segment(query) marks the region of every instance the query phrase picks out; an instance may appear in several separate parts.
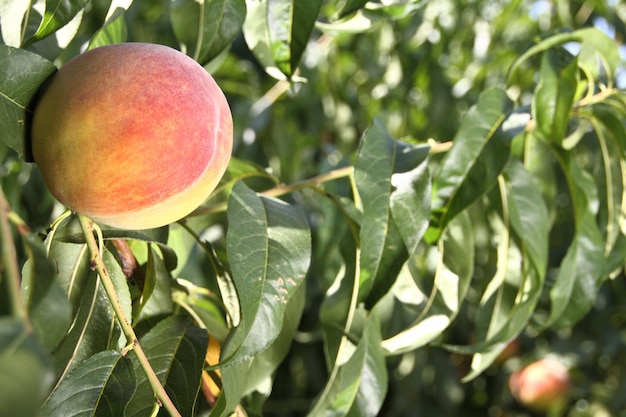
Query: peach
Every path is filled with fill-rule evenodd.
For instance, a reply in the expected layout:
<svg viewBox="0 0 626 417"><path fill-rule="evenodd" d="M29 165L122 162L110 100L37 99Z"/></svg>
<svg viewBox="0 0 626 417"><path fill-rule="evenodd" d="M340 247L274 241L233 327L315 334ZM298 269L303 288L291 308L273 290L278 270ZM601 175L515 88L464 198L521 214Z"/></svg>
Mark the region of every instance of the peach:
<svg viewBox="0 0 626 417"><path fill-rule="evenodd" d="M546 411L553 407L562 405L568 396L570 388L570 378L568 369L561 363L553 359L543 359L532 363L512 374L509 379L509 387L514 397L522 404L533 410L540 411Z"/></svg>
<svg viewBox="0 0 626 417"><path fill-rule="evenodd" d="M122 43L93 49L71 60L52 77L35 108L31 136L33 157L51 194L66 206L103 224L126 229L142 229L162 226L181 219L199 206L215 188L226 170L232 150L233 125L231 113L225 96L209 73L195 61L181 52L165 46L145 43Z"/></svg>

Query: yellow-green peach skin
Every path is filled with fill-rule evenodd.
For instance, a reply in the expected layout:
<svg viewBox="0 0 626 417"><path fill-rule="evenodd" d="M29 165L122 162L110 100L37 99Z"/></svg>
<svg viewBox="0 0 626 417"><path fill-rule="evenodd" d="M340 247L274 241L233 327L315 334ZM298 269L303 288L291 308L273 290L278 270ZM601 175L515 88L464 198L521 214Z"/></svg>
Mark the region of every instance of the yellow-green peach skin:
<svg viewBox="0 0 626 417"><path fill-rule="evenodd" d="M33 156L51 193L64 205L101 223L124 229L140 229L158 227L177 221L197 208L215 188L226 170L231 155L233 130L232 116L225 96L212 77L195 61L179 51L165 46L142 43L123 43L96 48L71 60L56 73L44 90L34 112L32 130L32 146Z"/></svg>

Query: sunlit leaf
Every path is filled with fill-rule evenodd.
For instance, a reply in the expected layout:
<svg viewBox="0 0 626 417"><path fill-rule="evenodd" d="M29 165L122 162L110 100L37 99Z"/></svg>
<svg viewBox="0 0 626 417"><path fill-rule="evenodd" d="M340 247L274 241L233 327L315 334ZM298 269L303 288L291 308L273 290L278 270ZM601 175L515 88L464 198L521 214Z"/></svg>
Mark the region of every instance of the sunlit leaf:
<svg viewBox="0 0 626 417"><path fill-rule="evenodd" d="M205 64L217 56L232 43L236 36L240 33L246 14L246 5L245 0L205 0L201 1L189 0L173 0L170 7L170 16L174 32L178 39L185 47L188 54L201 64Z"/></svg>
<svg viewBox="0 0 626 417"><path fill-rule="evenodd" d="M578 71L577 60L564 51L558 51L550 50L543 54L538 82L534 92L532 110L533 118L536 123L536 129L544 139L554 144L560 145L565 137L575 97L578 81Z"/></svg>
<svg viewBox="0 0 626 417"><path fill-rule="evenodd" d="M474 243L474 234L470 220L466 212L462 212L449 226L439 242L437 250L437 265L433 275L427 271L421 269L409 262L410 270L420 289L429 289L432 294L424 294L424 299L430 299L414 322L398 333L384 340L382 344L386 354L394 355L410 351L429 343L442 334L458 314L466 296L473 275L475 250Z"/></svg>
<svg viewBox="0 0 626 417"><path fill-rule="evenodd" d="M3 44L13 47L21 47L22 39L23 34L22 25L24 17L30 6L30 2L24 1L4 0L0 0L0 31Z"/></svg>
<svg viewBox="0 0 626 417"><path fill-rule="evenodd" d="M89 2L89 0L46 0L45 5L45 11L41 22L37 31L26 43L27 45L38 40L40 40L52 34L56 31L70 22L80 11L84 9Z"/></svg>
<svg viewBox="0 0 626 417"><path fill-rule="evenodd" d="M376 316L372 315L368 319L360 339L350 358L339 366L337 371L327 382L326 386L315 402L308 414L312 417L331 415L338 416L352 415L359 416L377 416L383 403L387 390L387 371L384 354L381 345L380 325Z"/></svg>
<svg viewBox="0 0 626 417"><path fill-rule="evenodd" d="M426 233L426 241L436 242L448 222L493 186L508 160L512 135L517 134L517 129L510 133L504 123L512 107L512 103L504 91L493 88L482 93L477 102L464 117L461 125L453 141L453 147L445 156L440 169L433 180L433 214L429 228Z"/></svg>
<svg viewBox="0 0 626 417"><path fill-rule="evenodd" d="M278 78L291 77L295 72L309 40L319 12L322 2L321 0L300 1L292 0L247 0L249 13L243 28L246 41L250 48L271 75Z"/></svg>
<svg viewBox="0 0 626 417"><path fill-rule="evenodd" d="M94 34L89 43L89 49L93 49L99 47L107 45L125 42L127 40L128 32L123 14L119 14L116 18L109 22Z"/></svg>
<svg viewBox="0 0 626 417"><path fill-rule="evenodd" d="M527 60L536 55L571 42L576 42L581 44L581 49L578 56L580 65L594 78L607 69L610 75L614 75L617 67L620 61L619 54L615 42L599 29L594 27L558 34L545 38L518 57L510 68L508 77L509 81Z"/></svg>

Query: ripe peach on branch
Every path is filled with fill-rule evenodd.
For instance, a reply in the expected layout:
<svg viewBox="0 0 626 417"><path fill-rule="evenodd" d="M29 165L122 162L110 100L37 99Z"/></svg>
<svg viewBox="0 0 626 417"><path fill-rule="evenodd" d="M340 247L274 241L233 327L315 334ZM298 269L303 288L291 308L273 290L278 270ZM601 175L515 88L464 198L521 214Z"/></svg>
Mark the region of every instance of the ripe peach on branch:
<svg viewBox="0 0 626 417"><path fill-rule="evenodd" d="M52 77L35 108L31 135L33 156L51 193L64 205L101 223L120 228L133 229L159 227L181 219L200 205L215 188L226 170L231 155L233 128L232 116L225 96L209 73L195 61L181 52L165 46L143 43L123 43L93 49L71 60Z"/></svg>

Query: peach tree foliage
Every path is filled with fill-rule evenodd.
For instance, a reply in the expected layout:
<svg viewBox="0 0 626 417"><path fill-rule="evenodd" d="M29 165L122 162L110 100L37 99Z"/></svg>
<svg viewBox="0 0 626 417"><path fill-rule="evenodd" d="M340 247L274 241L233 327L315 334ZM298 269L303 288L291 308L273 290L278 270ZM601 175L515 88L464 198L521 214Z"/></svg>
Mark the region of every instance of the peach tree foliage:
<svg viewBox="0 0 626 417"><path fill-rule="evenodd" d="M139 7L130 0L106 2L45 0L43 9L21 1L0 2L0 93L1 149L0 240L2 244L0 322L0 415L102 415L151 416L168 397L173 406L160 414L224 416L234 412L261 413L281 364L304 343L316 348L322 377L301 413L372 416L382 411L394 360L430 344L472 357L466 381L487 369L506 345L529 327L539 330L572 326L588 313L602 284L622 271L626 248L624 206L626 96L614 84L620 61L616 42L595 28L563 30L532 41L500 70L499 82L480 88L449 138L418 137L421 132L402 131L385 110L354 122L359 133L358 145L348 141L329 152L343 154L341 159L309 164L306 171L296 165L311 150L324 155L327 138L307 134L320 120L297 120L289 142L249 145L249 136L260 133L275 107L278 118L288 116L280 105L321 79L306 62L307 56L358 37L379 25L393 25L424 13L426 2L251 0L176 0L165 9L168 35L163 37L213 72L231 100L236 128L234 156L217 192L188 218L161 229L134 231L92 227L89 220L73 214L65 217L44 188L29 155L28 134L36 93L59 65L85 48L149 38L131 25ZM472 325L474 338L461 343L448 335L459 318ZM243 51L261 70L231 74ZM220 343L219 363L206 361L209 338ZM134 346L120 323L120 315L127 317L138 340ZM254 159L254 153L272 154L282 162ZM274 87L262 92L260 80L274 77ZM207 394L206 379L213 379L220 392Z"/></svg>

